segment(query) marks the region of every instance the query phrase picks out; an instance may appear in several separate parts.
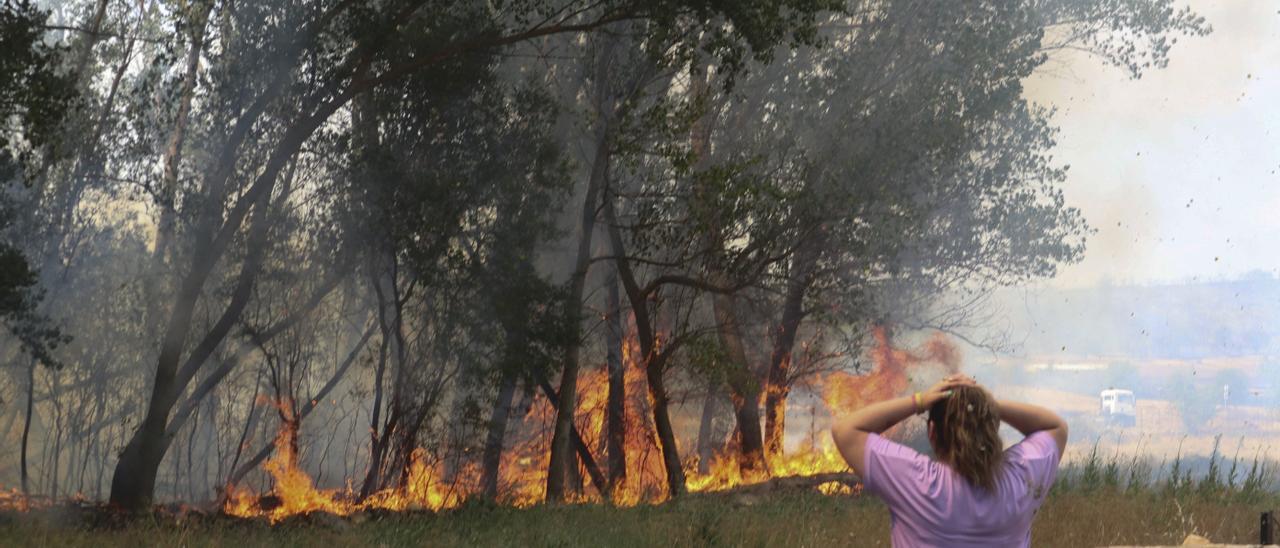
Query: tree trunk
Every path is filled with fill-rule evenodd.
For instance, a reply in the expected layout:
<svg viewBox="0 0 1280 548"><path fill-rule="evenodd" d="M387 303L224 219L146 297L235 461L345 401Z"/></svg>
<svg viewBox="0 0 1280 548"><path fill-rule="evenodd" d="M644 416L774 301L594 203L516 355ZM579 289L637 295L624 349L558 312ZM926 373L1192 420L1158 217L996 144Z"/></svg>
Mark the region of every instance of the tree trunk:
<svg viewBox="0 0 1280 548"><path fill-rule="evenodd" d="M734 295L717 293L712 296L713 312L716 320L718 340L729 362L728 378L736 422L736 435L739 442L740 453L738 463L744 477L755 476L767 472L764 457L763 439L760 427L759 404L761 392L761 384L749 362L743 341ZM716 216L714 199L705 188L694 188L694 199L701 202L704 210L710 211L705 242L713 258L707 263L708 276L714 284L724 287L730 286L728 276L723 270L719 261L725 238L719 220ZM691 131L690 140L696 170L706 170L710 164L712 115L708 113L696 120ZM709 89L705 67L696 63L691 73L691 92L696 97L707 94Z"/></svg>
<svg viewBox="0 0 1280 548"><path fill-rule="evenodd" d="M83 438L83 453L81 456L81 463L77 473L77 478L76 493L85 493L84 483L91 453L98 439L98 431L91 432L86 428ZM100 398L95 401L95 406L91 414L90 424L96 423L103 412Z"/></svg>
<svg viewBox="0 0 1280 548"><path fill-rule="evenodd" d="M794 345L799 327L804 317L804 298L811 284L824 239L821 231L806 237L797 250L784 299L782 315L778 324L774 347L770 357L766 395L766 454L771 461L782 456L785 430L786 400L789 394L789 375Z"/></svg>
<svg viewBox="0 0 1280 548"><path fill-rule="evenodd" d="M86 28L84 41L77 55L72 74L76 82L86 82L82 75L87 67L93 49L102 34L101 27L109 0L98 0L95 9Z"/></svg>
<svg viewBox="0 0 1280 548"><path fill-rule="evenodd" d="M621 316L621 304L617 271L615 267L609 269L606 285L606 335L608 387L606 410L606 426L609 481L612 486L617 486L626 479L626 409L625 364L622 357L623 333L623 322Z"/></svg>
<svg viewBox="0 0 1280 548"><path fill-rule="evenodd" d="M381 336L378 362L375 370L374 389L374 400L371 408L370 431L370 454L367 473L361 488L361 498L367 497L376 490L380 480L381 463L385 449L385 441L380 433L382 428L381 415L385 376L390 340L385 314L386 305L384 296L381 290L377 288L378 324ZM380 281L375 280L375 289Z"/></svg>
<svg viewBox="0 0 1280 548"><path fill-rule="evenodd" d="M720 398L718 392L721 384L716 378L708 382L707 393L703 403L703 407L700 419L697 443L698 461L698 473L705 474L710 473L710 466L718 446L714 430L715 418L718 412Z"/></svg>
<svg viewBox="0 0 1280 548"><path fill-rule="evenodd" d="M28 459L29 434L33 415L34 399L34 379L37 362L33 357L28 368L27 397L23 430L21 440L20 464L21 486L24 496L30 496L29 482Z"/></svg>
<svg viewBox="0 0 1280 548"><path fill-rule="evenodd" d="M664 465L667 472L667 481L668 493L671 498L676 498L687 493L685 478L668 409L669 399L665 389L663 374L665 360L654 359L646 369L646 375L653 407L655 426L661 448Z"/></svg>
<svg viewBox="0 0 1280 548"><path fill-rule="evenodd" d="M498 491L498 487L501 459L508 420L511 412L511 406L517 383L517 376L514 371L505 371L503 375L496 402L489 423L482 461L482 491L484 496L490 499L496 498Z"/></svg>
<svg viewBox="0 0 1280 548"><path fill-rule="evenodd" d="M51 484L49 495L55 498L59 496L59 477L62 452L61 448L64 430L64 415L59 402L59 385L60 377L56 375L49 375L50 381L50 400L54 408L53 449L51 455L51 470L50 474Z"/></svg>
<svg viewBox="0 0 1280 548"><path fill-rule="evenodd" d="M652 410L667 479L669 498L677 498L686 493L685 478L668 410L668 398L663 377L667 354L659 354L656 350L658 346L657 335L654 330L648 306L647 297L639 286L631 269L614 210L611 197L606 196L602 208L606 217L606 226L614 253L617 272L630 302L641 353L640 359L645 370L647 383L652 403Z"/></svg>
<svg viewBox="0 0 1280 548"><path fill-rule="evenodd" d="M399 259L394 252L388 252L388 259L390 269L387 276L387 288L392 315L391 320L391 348L396 376L392 387L391 410L384 437L391 441L390 446L391 466L384 470L383 487L389 485L387 471L399 472L395 477L399 483L406 480L410 457L414 447L415 428L407 428L416 421L404 421L411 415L405 395L410 388L409 372L403 328L403 308L407 301L402 300L399 274L400 268Z"/></svg>
<svg viewBox="0 0 1280 548"><path fill-rule="evenodd" d="M199 13L190 24L190 38L191 42L187 56L180 97L172 132L166 144L159 194L160 218L156 228L155 247L153 251L153 261L157 266L165 261L169 243L173 236L176 214L175 207L178 173L181 164L182 148L185 142L187 125L199 69L200 55L203 48L206 24L213 5L213 1L203 2Z"/></svg>
<svg viewBox="0 0 1280 548"><path fill-rule="evenodd" d="M610 500L610 487L605 480L588 447L575 426L571 426L571 441L580 461L586 469L593 483L597 488L605 500ZM549 401L554 403L560 400L559 396L546 378L535 372L538 376L537 381Z"/></svg>
<svg viewBox="0 0 1280 548"><path fill-rule="evenodd" d="M183 363L181 372L178 367L190 331L195 310L205 281L213 269L216 257L209 248L195 254L192 268L181 285L161 347L146 416L122 452L113 476L110 500L112 504L131 510L140 510L150 505L153 498L156 473L174 435L167 432L169 414L200 364L212 353L225 337L248 302L261 262L267 225L269 192L258 195L251 227L247 254L230 302L220 318Z"/></svg>
<svg viewBox="0 0 1280 548"><path fill-rule="evenodd" d="M582 464L581 458L577 456L575 451L575 455L568 463L565 471L566 477L566 484L568 491L580 496L584 491L584 481L581 468Z"/></svg>
<svg viewBox="0 0 1280 548"><path fill-rule="evenodd" d="M187 500L196 501L194 474L194 463L195 441L197 432L199 428L199 415L198 411L193 416L191 426L188 433L188 437L186 449L187 455L187 461L184 475L187 485Z"/></svg>
<svg viewBox="0 0 1280 548"><path fill-rule="evenodd" d="M566 316L572 331L565 353L556 419L549 457L546 497L549 502L559 502L564 500L565 475L570 461L569 432L571 428L576 408L576 384L579 366L581 317L582 299L591 256L591 244L600 192L608 171L609 151L607 121L602 121L598 134L594 161L585 196L580 221L580 235L574 268L570 281L570 288L566 302Z"/></svg>
<svg viewBox="0 0 1280 548"><path fill-rule="evenodd" d="M734 307L734 299L728 295L718 294L713 297L714 314L717 320L717 331L720 342L730 362L728 377L736 424L736 433L740 451L738 463L744 478L766 473L759 410L761 384L748 362Z"/></svg>
<svg viewBox="0 0 1280 548"><path fill-rule="evenodd" d="M238 469L239 461L254 429L257 420L259 407L257 403L262 381L262 371L260 367L254 383L254 392L250 401L250 408L230 465L233 475L225 482L220 499L224 500L230 496L232 490L241 478L234 476L234 471Z"/></svg>

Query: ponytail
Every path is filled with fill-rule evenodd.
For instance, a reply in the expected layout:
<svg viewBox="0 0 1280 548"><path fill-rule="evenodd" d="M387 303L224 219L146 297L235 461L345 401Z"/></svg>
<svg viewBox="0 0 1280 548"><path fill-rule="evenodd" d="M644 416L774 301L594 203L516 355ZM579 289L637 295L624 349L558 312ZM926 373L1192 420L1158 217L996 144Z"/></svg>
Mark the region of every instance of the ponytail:
<svg viewBox="0 0 1280 548"><path fill-rule="evenodd" d="M998 407L993 397L984 389L974 386L961 386L952 389L951 395L935 403L929 410L929 420L933 425L934 438L933 445L938 458L971 484L993 493L996 488L996 478L1002 461L1003 445L998 433L1000 422Z"/></svg>

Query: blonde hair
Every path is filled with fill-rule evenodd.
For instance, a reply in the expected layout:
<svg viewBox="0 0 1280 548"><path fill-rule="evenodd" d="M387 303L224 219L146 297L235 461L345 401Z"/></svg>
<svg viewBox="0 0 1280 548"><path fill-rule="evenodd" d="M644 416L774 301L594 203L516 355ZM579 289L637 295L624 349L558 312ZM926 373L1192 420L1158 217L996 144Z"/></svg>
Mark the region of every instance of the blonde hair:
<svg viewBox="0 0 1280 548"><path fill-rule="evenodd" d="M961 386L952 389L950 396L935 403L929 410L928 420L934 425L932 440L934 450L939 460L949 465L954 471L973 485L994 493L996 487L996 479L1003 457L1003 444L998 432L1000 423L999 411L995 400L984 388L973 386Z"/></svg>

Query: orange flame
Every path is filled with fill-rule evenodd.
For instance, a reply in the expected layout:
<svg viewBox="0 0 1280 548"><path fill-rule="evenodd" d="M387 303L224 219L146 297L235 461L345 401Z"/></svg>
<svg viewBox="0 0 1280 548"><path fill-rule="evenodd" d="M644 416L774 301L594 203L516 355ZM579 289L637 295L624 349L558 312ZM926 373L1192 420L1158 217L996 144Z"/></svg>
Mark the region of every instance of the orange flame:
<svg viewBox="0 0 1280 548"><path fill-rule="evenodd" d="M26 512L39 505L38 500L27 496L14 487L13 489L6 490L0 489L0 510L5 511L11 511Z"/></svg>
<svg viewBox="0 0 1280 548"><path fill-rule="evenodd" d="M441 463L430 464L425 449L414 451L404 487L382 490L359 502L351 489L316 489L310 477L299 466L295 452L297 431L286 427L277 435L277 452L263 467L275 482L268 499L240 489L230 495L223 509L227 514L245 517L264 516L274 523L294 514L321 511L343 515L374 508L392 510L418 509L439 510L453 508L478 492L480 471L476 465L465 466L445 481ZM864 376L837 372L828 375L818 383L828 412L832 414L904 393L911 385L910 371L923 364L938 364L948 371L958 371L959 354L943 335L935 335L914 352L893 347L885 330L878 327L872 332L876 344L867 352L875 367ZM622 506L661 502L667 498L661 453L652 421L647 386L635 339L627 339L623 346L626 442L625 479L613 487L611 503ZM544 397L536 399L509 436L517 438L503 453L499 478L500 502L523 508L543 500L549 443L556 410ZM574 421L584 442L592 451L603 474L608 475L605 453L608 377L603 367L584 371L579 380L580 398ZM828 436L822 436L769 463L771 477L804 476L849 470ZM698 474L694 462L686 466L687 486L691 492L718 491L768 480L768 476L743 478L732 450L717 456L706 474ZM585 487L570 499L577 502L599 501L598 490L589 485L590 479L580 470ZM826 494L850 494L856 491L836 481L818 486Z"/></svg>
<svg viewBox="0 0 1280 548"><path fill-rule="evenodd" d="M904 393L911 384L910 371L921 365L931 363L941 365L947 373L959 372L960 359L959 352L944 335L937 333L924 343L922 351L915 352L894 347L885 328L877 325L873 330L875 345L869 353L874 363L872 371L866 375L853 375L842 372L834 372L822 380L823 399L830 410L850 410L859 408L869 403L894 397Z"/></svg>
<svg viewBox="0 0 1280 548"><path fill-rule="evenodd" d="M390 488L375 493L359 503L351 489L317 489L309 475L298 466L296 451L296 428L282 428L276 439L276 453L263 467L274 481L272 505L263 505L264 498L243 489L235 490L224 505L224 512L230 515L245 517L263 516L275 523L290 516L318 511L339 515L347 515L367 509L403 510L414 509L438 510L455 507L463 501L463 494L438 480L442 475L439 466L426 465L425 451L417 449L411 457L408 478L403 489Z"/></svg>

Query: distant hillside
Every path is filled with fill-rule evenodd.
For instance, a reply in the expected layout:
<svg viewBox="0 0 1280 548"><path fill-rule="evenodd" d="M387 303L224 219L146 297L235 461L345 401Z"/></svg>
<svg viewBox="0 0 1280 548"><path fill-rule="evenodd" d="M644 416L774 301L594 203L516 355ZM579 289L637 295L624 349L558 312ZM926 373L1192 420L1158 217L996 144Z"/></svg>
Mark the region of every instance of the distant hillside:
<svg viewBox="0 0 1280 548"><path fill-rule="evenodd" d="M995 299L1008 319L1011 338L1020 345L1020 352L1029 355L1063 354L1070 355L1124 355L1136 357L1189 359L1219 356L1280 355L1280 281L1266 275L1257 275L1243 280L1144 286L1106 286L1078 289L1012 289L1000 292Z"/></svg>

